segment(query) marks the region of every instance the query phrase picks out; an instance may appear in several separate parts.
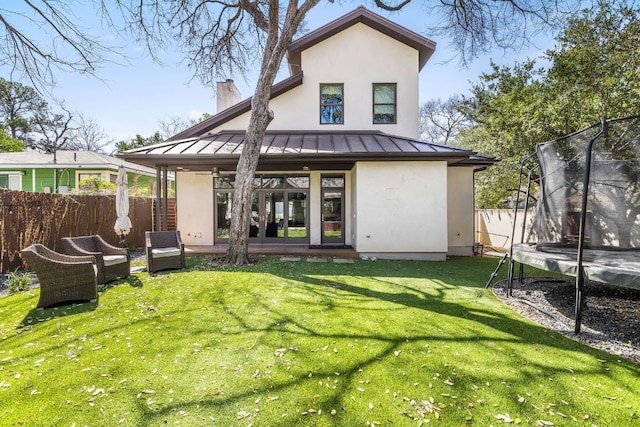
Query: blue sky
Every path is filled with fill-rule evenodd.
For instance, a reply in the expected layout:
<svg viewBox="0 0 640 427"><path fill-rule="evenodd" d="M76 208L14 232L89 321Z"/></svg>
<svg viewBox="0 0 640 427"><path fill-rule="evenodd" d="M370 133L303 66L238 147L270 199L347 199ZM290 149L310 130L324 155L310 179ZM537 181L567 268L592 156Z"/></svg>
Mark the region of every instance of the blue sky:
<svg viewBox="0 0 640 427"><path fill-rule="evenodd" d="M200 117L204 112L216 113L215 93L192 78L190 70L184 65L179 64L179 54L165 52L163 56L164 65L157 64L135 43L128 41L124 47L124 53L131 58L128 65L106 64L98 73L102 80L73 74L59 73L53 95L64 102L67 109L93 119L115 140L128 139L138 134L149 136L160 129L159 121L166 121L172 116L178 116L188 119ZM490 59L499 64L511 65L529 58L538 58L542 51L553 46L553 41L548 37L539 37L535 46L516 52L495 51L474 60L468 69L461 68L457 54L451 47L448 40L440 39L427 31L427 25L432 19L422 2L413 2L404 11L389 13L370 7L373 11L436 42L437 46L435 53L422 71L420 77L420 103L436 98L446 99L455 94L468 93L469 81L476 81L481 72L489 70ZM323 1L309 13L306 25L307 30L311 31L354 9L359 3L346 1L331 3ZM74 12L91 34L100 34L105 40L116 38L101 26L91 8L78 5ZM244 99L251 96L256 78L255 74L247 76L247 82L240 76L227 76L235 80ZM281 79L287 76L281 72Z"/></svg>

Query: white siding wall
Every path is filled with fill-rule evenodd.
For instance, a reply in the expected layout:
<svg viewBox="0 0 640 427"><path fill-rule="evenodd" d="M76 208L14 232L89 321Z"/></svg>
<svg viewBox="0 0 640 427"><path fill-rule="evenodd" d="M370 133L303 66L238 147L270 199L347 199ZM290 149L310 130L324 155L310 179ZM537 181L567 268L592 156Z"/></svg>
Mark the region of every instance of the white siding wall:
<svg viewBox="0 0 640 427"><path fill-rule="evenodd" d="M309 208L310 244L313 245L321 245L321 217L322 213L321 206L321 173L319 172L310 172L310 204Z"/></svg>
<svg viewBox="0 0 640 427"><path fill-rule="evenodd" d="M181 233L181 238L186 245L213 245L214 241L214 234L213 223L214 219L213 206L213 184L211 175L192 172L177 172L176 179L177 228Z"/></svg>
<svg viewBox="0 0 640 427"><path fill-rule="evenodd" d="M447 162L359 162L354 174L354 179L358 201L356 214L357 222L356 250L363 255L394 258L437 259L444 259L448 248L447 241L447 229L448 225L446 200L447 196Z"/></svg>
<svg viewBox="0 0 640 427"><path fill-rule="evenodd" d="M448 169L448 219L449 223L448 236L448 241L449 247L447 252L451 255L460 255L469 256L473 254L474 232L473 234L474 222L474 216L473 169L470 167L453 167Z"/></svg>
<svg viewBox="0 0 640 427"><path fill-rule="evenodd" d="M363 24L357 24L301 53L304 76L303 84L279 96L271 101L270 106L276 116L269 126L269 130L321 130L325 131L362 130L376 130L412 138L419 138L418 111L419 106L418 89L418 51L378 32ZM345 108L343 125L319 125L319 87L321 83L344 83L344 100ZM372 123L372 83L397 83L397 124L376 125ZM246 129L250 113L244 114L214 130L237 130Z"/></svg>

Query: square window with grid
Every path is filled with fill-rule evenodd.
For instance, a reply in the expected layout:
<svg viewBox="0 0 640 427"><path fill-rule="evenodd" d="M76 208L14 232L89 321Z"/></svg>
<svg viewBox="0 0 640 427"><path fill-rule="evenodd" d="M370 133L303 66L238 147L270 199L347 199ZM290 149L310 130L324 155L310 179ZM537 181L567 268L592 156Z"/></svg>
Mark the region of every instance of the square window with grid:
<svg viewBox="0 0 640 427"><path fill-rule="evenodd" d="M373 124L393 124L397 123L396 104L396 83L373 83Z"/></svg>

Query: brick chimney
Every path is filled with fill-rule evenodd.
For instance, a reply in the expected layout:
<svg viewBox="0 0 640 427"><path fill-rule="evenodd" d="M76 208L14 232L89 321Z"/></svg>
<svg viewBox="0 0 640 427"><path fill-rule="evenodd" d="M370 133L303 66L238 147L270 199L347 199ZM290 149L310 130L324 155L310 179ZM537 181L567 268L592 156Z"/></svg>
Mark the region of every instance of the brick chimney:
<svg viewBox="0 0 640 427"><path fill-rule="evenodd" d="M236 104L241 100L240 97L241 95L232 78L227 80L223 82L217 82L216 86L217 100L217 114L224 110Z"/></svg>

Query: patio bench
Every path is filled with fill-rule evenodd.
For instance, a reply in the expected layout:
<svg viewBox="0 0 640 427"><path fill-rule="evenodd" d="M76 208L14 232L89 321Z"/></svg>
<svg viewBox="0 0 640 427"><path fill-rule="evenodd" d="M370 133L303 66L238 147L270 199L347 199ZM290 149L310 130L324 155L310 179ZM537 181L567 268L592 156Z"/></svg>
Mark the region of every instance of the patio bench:
<svg viewBox="0 0 640 427"><path fill-rule="evenodd" d="M147 267L148 273L153 273L161 270L172 269L181 269L185 268L185 254L184 245L181 239L179 231L145 231Z"/></svg>
<svg viewBox="0 0 640 427"><path fill-rule="evenodd" d="M98 284L103 284L119 278L127 278L130 274L130 256L129 251L125 248L121 248L108 244L100 235L92 235L90 236L68 237L62 238L63 249L66 254L80 256L85 256L90 255L95 257L98 270Z"/></svg>
<svg viewBox="0 0 640 427"><path fill-rule="evenodd" d="M62 303L69 303L79 301L97 301L97 272L95 256L73 256L59 253L49 249L41 244L34 244L21 251L20 256L34 272L38 278L40 286L40 296L36 307L40 309Z"/></svg>

